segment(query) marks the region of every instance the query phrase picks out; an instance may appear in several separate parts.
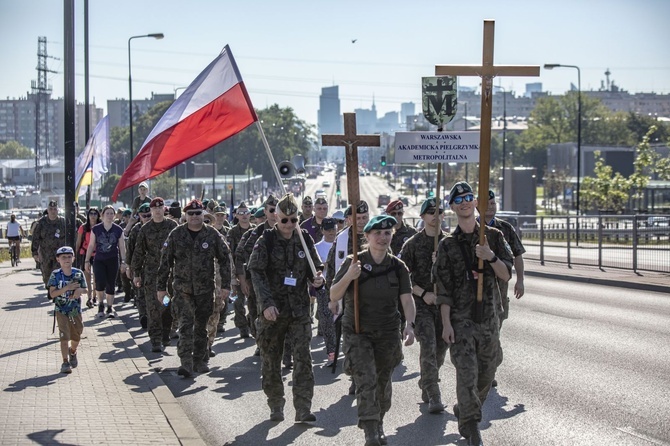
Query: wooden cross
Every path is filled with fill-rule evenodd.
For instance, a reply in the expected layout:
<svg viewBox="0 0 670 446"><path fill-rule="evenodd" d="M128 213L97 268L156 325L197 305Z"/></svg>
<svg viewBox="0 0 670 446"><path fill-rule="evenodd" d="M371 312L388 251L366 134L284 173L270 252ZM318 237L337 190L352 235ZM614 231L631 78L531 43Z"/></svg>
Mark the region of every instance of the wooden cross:
<svg viewBox="0 0 670 446"><path fill-rule="evenodd" d="M344 113L344 135L322 135L322 146L345 146L345 160L347 183L348 200L352 209L352 245L353 261L358 262L357 254L358 250L356 209L360 201L358 151L358 147L379 147L381 144L379 135L358 135L356 132L356 117L355 113ZM355 327L356 334L360 331L358 296L358 280L354 280L354 305ZM328 274L334 274L335 272L328 272Z"/></svg>
<svg viewBox="0 0 670 446"><path fill-rule="evenodd" d="M483 62L481 66L463 65L435 65L435 75L478 76L482 78L481 120L480 139L480 161L478 195L479 215L484 217L488 204L490 161L491 124L492 112L492 88L493 78L497 76L539 76L540 66L494 66L493 62L494 48L494 32L495 22L491 20L485 20L483 38ZM477 310L481 313L482 305L483 283L483 274L480 274L478 282L477 303ZM485 245L485 224L482 217L479 235L479 245ZM483 260L479 259L478 269L483 271Z"/></svg>

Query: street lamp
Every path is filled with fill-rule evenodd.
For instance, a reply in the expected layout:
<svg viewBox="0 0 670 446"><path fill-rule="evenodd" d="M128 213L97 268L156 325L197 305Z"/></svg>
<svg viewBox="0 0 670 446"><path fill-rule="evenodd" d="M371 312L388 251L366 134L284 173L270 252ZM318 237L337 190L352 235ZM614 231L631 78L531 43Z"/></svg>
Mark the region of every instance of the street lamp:
<svg viewBox="0 0 670 446"><path fill-rule="evenodd" d="M134 155L133 150L133 118L132 95L132 86L131 63L131 40L139 38L152 38L160 40L164 38L164 33L154 33L150 34L131 36L128 40L128 51L129 93L129 128L130 158L131 163ZM132 194L132 187L131 189L131 196Z"/></svg>
<svg viewBox="0 0 670 446"><path fill-rule="evenodd" d="M582 112L581 89L581 76L580 69L577 65L554 64L544 64L544 68L549 70L563 67L576 69L578 74L578 106L577 129L577 173L576 192L577 196L576 203L576 209L577 215L580 215L580 187L581 165L581 130Z"/></svg>
<svg viewBox="0 0 670 446"><path fill-rule="evenodd" d="M506 131L507 127L506 112L506 91L504 87L500 86L494 86L494 88L497 88L503 91L503 133L502 156L502 175L501 196L500 203L501 209L505 210L504 204L505 194L505 187L506 149Z"/></svg>

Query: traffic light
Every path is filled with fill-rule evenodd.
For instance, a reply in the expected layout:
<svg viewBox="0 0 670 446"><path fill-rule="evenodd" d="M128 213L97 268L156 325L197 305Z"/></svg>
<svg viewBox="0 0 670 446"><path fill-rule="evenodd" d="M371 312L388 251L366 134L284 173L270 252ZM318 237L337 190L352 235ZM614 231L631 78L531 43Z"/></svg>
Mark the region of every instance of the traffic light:
<svg viewBox="0 0 670 446"><path fill-rule="evenodd" d="M339 185L339 183L336 190L336 195L339 197L341 195L341 191Z"/></svg>
<svg viewBox="0 0 670 446"><path fill-rule="evenodd" d="M381 158L380 163L382 167L385 167L387 163L386 162L386 156L381 156Z"/></svg>
<svg viewBox="0 0 670 446"><path fill-rule="evenodd" d="M427 199L429 198L433 198L434 196L434 191L432 190L426 190L425 194Z"/></svg>

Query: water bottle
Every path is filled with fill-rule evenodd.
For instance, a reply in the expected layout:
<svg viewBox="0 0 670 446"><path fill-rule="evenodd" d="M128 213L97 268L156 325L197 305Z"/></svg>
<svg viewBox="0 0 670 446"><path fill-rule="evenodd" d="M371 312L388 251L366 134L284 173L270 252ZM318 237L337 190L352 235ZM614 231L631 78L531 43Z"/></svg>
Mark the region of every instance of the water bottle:
<svg viewBox="0 0 670 446"><path fill-rule="evenodd" d="M167 296L164 296L163 300L163 304L166 308L169 305L170 301L170 297L166 295Z"/></svg>

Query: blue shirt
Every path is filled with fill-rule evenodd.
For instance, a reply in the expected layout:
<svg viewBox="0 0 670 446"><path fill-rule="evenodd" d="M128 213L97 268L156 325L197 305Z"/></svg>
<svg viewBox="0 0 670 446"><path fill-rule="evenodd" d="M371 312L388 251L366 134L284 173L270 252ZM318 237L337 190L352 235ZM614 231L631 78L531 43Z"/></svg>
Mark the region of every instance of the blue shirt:
<svg viewBox="0 0 670 446"><path fill-rule="evenodd" d="M52 272L47 284L47 288L55 287L57 289L61 289L73 282L78 282L83 289L87 289L87 284L82 270L76 268L72 268L71 274L66 276L60 267ZM67 291L64 295L58 296L53 299L55 304L55 310L61 313L72 317L81 313L81 298L69 299L74 293L74 291Z"/></svg>

